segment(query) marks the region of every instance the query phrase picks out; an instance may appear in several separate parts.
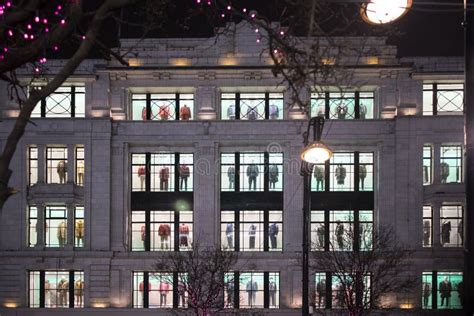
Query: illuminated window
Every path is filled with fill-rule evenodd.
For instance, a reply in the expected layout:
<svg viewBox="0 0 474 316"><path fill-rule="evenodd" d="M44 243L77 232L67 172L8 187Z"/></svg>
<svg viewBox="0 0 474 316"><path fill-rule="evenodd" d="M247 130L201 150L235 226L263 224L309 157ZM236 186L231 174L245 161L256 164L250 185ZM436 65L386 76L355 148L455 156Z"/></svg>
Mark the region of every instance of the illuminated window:
<svg viewBox="0 0 474 316"><path fill-rule="evenodd" d="M311 93L311 117L322 117L328 119L374 119L374 92L324 92L322 93Z"/></svg>
<svg viewBox="0 0 474 316"><path fill-rule="evenodd" d="M132 120L141 120L146 121L150 120L155 121L182 120L183 121L192 120L194 117L194 98L193 94L188 94L172 93L168 94L164 93L152 94L149 93L145 94L132 94Z"/></svg>
<svg viewBox="0 0 474 316"><path fill-rule="evenodd" d="M428 205L424 205L426 206L423 206L423 244L422 242L423 247L431 247L432 245L432 233L433 235L432 228L432 222L433 224L432 217L432 207Z"/></svg>
<svg viewBox="0 0 474 316"><path fill-rule="evenodd" d="M29 308L80 308L84 307L84 292L85 288L84 277L84 272L80 271L29 271L28 275L29 279L28 285L29 299Z"/></svg>
<svg viewBox="0 0 474 316"><path fill-rule="evenodd" d="M422 304L423 309L462 309L463 281L463 276L462 272L451 272L431 271L429 272L423 272L422 277L422 286L421 290Z"/></svg>
<svg viewBox="0 0 474 316"><path fill-rule="evenodd" d="M226 274L227 286L231 288L225 291L228 297L226 301L229 302L231 298L233 299L232 304L227 304L228 308L230 306L236 308L279 308L280 304L280 276L278 272L235 272ZM239 294L237 298L235 298L235 294Z"/></svg>
<svg viewBox="0 0 474 316"><path fill-rule="evenodd" d="M432 149L431 145L426 145L424 146L423 147L423 184L425 185L432 184Z"/></svg>
<svg viewBox="0 0 474 316"><path fill-rule="evenodd" d="M61 86L47 97L39 102L33 111L31 115L32 118L46 117L47 118L71 118L69 117L81 118L85 118L85 88L78 86Z"/></svg>
<svg viewBox="0 0 474 316"><path fill-rule="evenodd" d="M440 209L440 229L441 245L444 247L459 247L463 245L463 207L459 205L443 205Z"/></svg>
<svg viewBox="0 0 474 316"><path fill-rule="evenodd" d="M75 156L76 160L75 163L76 167L75 178L75 183L78 185L82 186L84 185L85 167L84 146L76 146L75 151L76 151Z"/></svg>
<svg viewBox="0 0 474 316"><path fill-rule="evenodd" d="M462 150L462 146L458 145L445 145L440 147L440 173L441 183L458 183L462 182L462 157L463 153Z"/></svg>
<svg viewBox="0 0 474 316"><path fill-rule="evenodd" d="M186 308L188 304L187 292L186 288L187 280L186 274L173 272L174 273L150 272L132 272L132 290L133 308L178 308L176 307Z"/></svg>
<svg viewBox="0 0 474 316"><path fill-rule="evenodd" d="M29 220L28 229L28 246L30 247L34 247L37 243L37 235L38 215L38 211L36 206L29 206L28 209L28 222Z"/></svg>
<svg viewBox="0 0 474 316"><path fill-rule="evenodd" d="M38 148L35 146L29 146L27 150L28 162L28 185L30 186L36 184L38 180Z"/></svg>
<svg viewBox="0 0 474 316"><path fill-rule="evenodd" d="M423 115L461 115L463 112L464 84L460 83L432 83L423 85Z"/></svg>
<svg viewBox="0 0 474 316"><path fill-rule="evenodd" d="M67 228L68 224L67 217L67 211L66 206L45 206L45 245L48 247L63 247L68 243L67 236Z"/></svg>
<svg viewBox="0 0 474 316"><path fill-rule="evenodd" d="M84 247L85 231L84 207L85 206L75 206L74 230L74 243L75 247Z"/></svg>
<svg viewBox="0 0 474 316"><path fill-rule="evenodd" d="M67 182L68 174L68 168L67 147L46 147L46 167L47 171L46 176L46 182L52 184L64 184Z"/></svg>
<svg viewBox="0 0 474 316"><path fill-rule="evenodd" d="M244 120L274 120L283 119L284 105L283 93L223 93L221 96L221 120L233 120L237 119Z"/></svg>

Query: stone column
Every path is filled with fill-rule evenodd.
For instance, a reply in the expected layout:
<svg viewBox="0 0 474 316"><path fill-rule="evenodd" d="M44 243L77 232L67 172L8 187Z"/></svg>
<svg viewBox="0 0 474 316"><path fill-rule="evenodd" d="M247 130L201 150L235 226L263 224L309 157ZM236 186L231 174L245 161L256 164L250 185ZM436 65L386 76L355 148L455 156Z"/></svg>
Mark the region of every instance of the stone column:
<svg viewBox="0 0 474 316"><path fill-rule="evenodd" d="M37 144L38 154L38 176L37 183L45 183L45 177L46 167L45 169L46 162L46 158L45 149L46 151L45 145L41 144L39 144L38 146Z"/></svg>
<svg viewBox="0 0 474 316"><path fill-rule="evenodd" d="M75 145L73 144L68 144L67 149L67 183L75 184L75 164L76 163L75 158Z"/></svg>
<svg viewBox="0 0 474 316"><path fill-rule="evenodd" d="M441 144L439 143L433 143L433 184L439 184L441 183L440 170L440 150Z"/></svg>
<svg viewBox="0 0 474 316"><path fill-rule="evenodd" d="M70 203L66 203L67 213L67 235L66 248L67 248L72 250L74 246L75 241L74 240L74 233L75 217L75 213L74 215L75 208L74 204Z"/></svg>
<svg viewBox="0 0 474 316"><path fill-rule="evenodd" d="M38 203L36 204L37 210L37 222L36 226L37 242L34 248L41 249L45 246L45 234L46 230L45 219L45 204L43 203Z"/></svg>
<svg viewBox="0 0 474 316"><path fill-rule="evenodd" d="M432 204L432 214L433 218L432 222L433 228L432 230L433 234L433 243L432 241L433 247L437 248L441 247L440 222L440 212L441 204L438 200Z"/></svg>

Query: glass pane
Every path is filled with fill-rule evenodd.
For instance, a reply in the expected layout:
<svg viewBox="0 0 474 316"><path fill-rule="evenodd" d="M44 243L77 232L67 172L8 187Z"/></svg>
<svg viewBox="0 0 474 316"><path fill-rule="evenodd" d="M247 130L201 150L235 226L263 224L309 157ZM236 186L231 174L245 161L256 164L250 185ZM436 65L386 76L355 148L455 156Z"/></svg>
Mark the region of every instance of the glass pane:
<svg viewBox="0 0 474 316"><path fill-rule="evenodd" d="M45 211L46 212L45 219L46 226L45 227L45 245L48 247L64 247L67 243L67 210L65 206L46 206Z"/></svg>
<svg viewBox="0 0 474 316"><path fill-rule="evenodd" d="M432 296L433 282L432 273L430 272L423 272L422 279L422 308L425 309L431 309L432 307Z"/></svg>
<svg viewBox="0 0 474 316"><path fill-rule="evenodd" d="M182 250L189 250L192 248L193 226L193 213L190 211L180 211L179 214L180 223L179 228L179 249Z"/></svg>
<svg viewBox="0 0 474 316"><path fill-rule="evenodd" d="M354 153L334 153L334 154L330 161L330 191L354 191Z"/></svg>
<svg viewBox="0 0 474 316"><path fill-rule="evenodd" d="M30 146L27 151L28 157L28 183L30 186L37 183L38 177L38 150L36 146Z"/></svg>
<svg viewBox="0 0 474 316"><path fill-rule="evenodd" d="M319 309L323 309L326 308L326 291L327 293L326 286L326 273L315 273L315 307Z"/></svg>
<svg viewBox="0 0 474 316"><path fill-rule="evenodd" d="M145 191L146 171L146 155L144 154L132 154L132 187L132 191Z"/></svg>
<svg viewBox="0 0 474 316"><path fill-rule="evenodd" d="M373 191L374 187L374 172L373 153L359 153L359 191Z"/></svg>
<svg viewBox="0 0 474 316"><path fill-rule="evenodd" d="M233 308L234 304L234 296L235 284L234 273L226 273L224 277L225 284L224 295L224 307L227 308Z"/></svg>
<svg viewBox="0 0 474 316"><path fill-rule="evenodd" d="M170 273L150 273L149 278L149 308L173 308L173 275Z"/></svg>
<svg viewBox="0 0 474 316"><path fill-rule="evenodd" d="M461 182L462 172L462 146L441 146L440 151L440 167L441 183L457 183Z"/></svg>
<svg viewBox="0 0 474 316"><path fill-rule="evenodd" d="M28 307L33 308L39 308L40 306L40 272L38 271L30 271L29 274L29 280L28 284L29 292L29 296L28 298L29 302Z"/></svg>
<svg viewBox="0 0 474 316"><path fill-rule="evenodd" d="M353 219L354 221L353 211L329 211L330 233L330 249L338 251L352 251L353 235Z"/></svg>
<svg viewBox="0 0 474 316"><path fill-rule="evenodd" d="M131 243L132 247L132 251L145 251L146 234L146 230L145 211L132 211L132 225L131 230L132 238Z"/></svg>
<svg viewBox="0 0 474 316"><path fill-rule="evenodd" d="M69 307L69 271L45 271L45 282L44 286L45 292L45 308L53 308L60 307L64 308Z"/></svg>
<svg viewBox="0 0 474 316"><path fill-rule="evenodd" d="M46 147L47 171L47 178L46 176L47 183L51 183L64 184L67 182L67 176L68 172L67 165L67 147Z"/></svg>
<svg viewBox="0 0 474 316"><path fill-rule="evenodd" d="M432 183L432 147L429 145L425 145L423 148L423 185L427 185Z"/></svg>
<svg viewBox="0 0 474 316"><path fill-rule="evenodd" d="M175 191L175 171L174 167L175 161L175 154L170 154L164 153L162 154L151 154L151 191L160 191L171 192Z"/></svg>
<svg viewBox="0 0 474 316"><path fill-rule="evenodd" d="M28 210L29 212L29 239L28 243L29 247L34 247L37 243L37 231L38 217L37 210L36 206L29 206Z"/></svg>
<svg viewBox="0 0 474 316"><path fill-rule="evenodd" d="M234 215L234 211L222 211L221 214L221 248L224 250L234 250L235 230Z"/></svg>
<svg viewBox="0 0 474 316"><path fill-rule="evenodd" d="M355 93L330 93L329 95L330 119L355 119Z"/></svg>
<svg viewBox="0 0 474 316"><path fill-rule="evenodd" d="M374 93L372 92L360 92L359 95L359 115L360 119L373 119L374 117Z"/></svg>
<svg viewBox="0 0 474 316"><path fill-rule="evenodd" d="M144 306L144 273L142 272L133 272L133 282L132 286L133 290L133 307L136 308L143 308Z"/></svg>
<svg viewBox="0 0 474 316"><path fill-rule="evenodd" d="M279 308L279 286L280 282L279 277L279 273L271 272L269 272L269 282L268 286L269 294L269 308Z"/></svg>
<svg viewBox="0 0 474 316"><path fill-rule="evenodd" d="M264 274L262 273L248 272L250 273L241 273L239 282L240 292L240 308L264 308Z"/></svg>
<svg viewBox="0 0 474 316"><path fill-rule="evenodd" d="M325 249L325 231L326 233L325 224L325 218L324 211L311 211L311 250L321 251Z"/></svg>
<svg viewBox="0 0 474 316"><path fill-rule="evenodd" d="M463 210L462 206L451 206L445 205L440 208L440 220L441 242L442 246L447 247L458 247L462 246L463 242Z"/></svg>
<svg viewBox="0 0 474 316"><path fill-rule="evenodd" d="M235 165L235 155L233 154L223 154L225 153L221 154L221 191L234 191L235 189L235 178L236 174Z"/></svg>
<svg viewBox="0 0 474 316"><path fill-rule="evenodd" d="M268 169L269 179L269 191L283 191L283 154L279 153L269 153L269 165Z"/></svg>
<svg viewBox="0 0 474 316"><path fill-rule="evenodd" d="M150 215L151 219L150 228L150 243L151 241L150 250L153 251L174 251L174 211L152 211Z"/></svg>
<svg viewBox="0 0 474 316"><path fill-rule="evenodd" d="M463 277L461 272L439 272L437 277L438 289L437 297L438 305L438 309L458 309L462 308L461 299L463 287Z"/></svg>
<svg viewBox="0 0 474 316"><path fill-rule="evenodd" d="M263 230L264 224L264 211L241 211L240 218L240 251L264 251L264 246L263 242L264 234Z"/></svg>
<svg viewBox="0 0 474 316"><path fill-rule="evenodd" d="M162 121L171 120L176 120L176 94L151 94L151 99L150 103L151 111L151 120L164 120Z"/></svg>
<svg viewBox="0 0 474 316"><path fill-rule="evenodd" d="M265 119L265 94L252 94L241 94L240 99L240 120L261 120Z"/></svg>
<svg viewBox="0 0 474 316"><path fill-rule="evenodd" d="M264 153L240 153L240 191L264 191Z"/></svg>
<svg viewBox="0 0 474 316"><path fill-rule="evenodd" d="M185 191L190 192L194 191L193 190L193 154L180 154L179 157L179 178L180 182L179 185L180 191L185 192Z"/></svg>
<svg viewBox="0 0 474 316"><path fill-rule="evenodd" d="M283 242L282 243L283 229L283 220L282 211L269 211L269 226L268 230L269 242L268 241L270 251L281 251Z"/></svg>
<svg viewBox="0 0 474 316"><path fill-rule="evenodd" d="M423 247L431 247L432 245L432 210L431 206L424 206L423 209Z"/></svg>
<svg viewBox="0 0 474 316"><path fill-rule="evenodd" d="M313 172L313 176L314 178L311 183L312 191L325 191L326 186L325 183L325 165L323 164L316 164L314 167Z"/></svg>
<svg viewBox="0 0 474 316"><path fill-rule="evenodd" d="M311 96L311 117L325 117L325 102L326 104L325 98L325 94L323 93L312 93Z"/></svg>
<svg viewBox="0 0 474 316"><path fill-rule="evenodd" d="M180 94L179 97L180 101L179 118L181 120L185 120L185 121L194 119L194 114L193 116L194 110L194 104L193 95L191 94Z"/></svg>
<svg viewBox="0 0 474 316"><path fill-rule="evenodd" d="M85 287L84 280L84 272L76 272L78 271L74 272L74 298L75 296L74 303L74 307L76 308L80 308L84 307L84 291Z"/></svg>
<svg viewBox="0 0 474 316"><path fill-rule="evenodd" d="M74 231L75 247L83 247L84 245L85 232L84 215L84 207L82 206L76 206L75 209L75 222Z"/></svg>
<svg viewBox="0 0 474 316"><path fill-rule="evenodd" d="M146 119L146 95L144 94L134 94L132 97L132 120L141 120L145 121Z"/></svg>
<svg viewBox="0 0 474 316"><path fill-rule="evenodd" d="M77 185L82 186L84 185L84 179L85 171L84 158L85 160L84 153L84 147L80 146L76 146L76 169L75 176L76 174L76 179L75 181Z"/></svg>

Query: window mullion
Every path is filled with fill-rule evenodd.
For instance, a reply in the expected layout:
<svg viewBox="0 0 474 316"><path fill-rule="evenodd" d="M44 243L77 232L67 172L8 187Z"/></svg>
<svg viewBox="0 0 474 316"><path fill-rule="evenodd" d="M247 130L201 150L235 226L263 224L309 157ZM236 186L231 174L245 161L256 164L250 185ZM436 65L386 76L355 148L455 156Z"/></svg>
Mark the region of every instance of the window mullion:
<svg viewBox="0 0 474 316"><path fill-rule="evenodd" d="M235 118L236 120L240 120L240 114L241 110L240 105L240 93L236 93L235 98L236 107L235 108Z"/></svg>
<svg viewBox="0 0 474 316"><path fill-rule="evenodd" d="M75 90L75 86L71 86L71 117L75 118L75 98L76 94Z"/></svg>

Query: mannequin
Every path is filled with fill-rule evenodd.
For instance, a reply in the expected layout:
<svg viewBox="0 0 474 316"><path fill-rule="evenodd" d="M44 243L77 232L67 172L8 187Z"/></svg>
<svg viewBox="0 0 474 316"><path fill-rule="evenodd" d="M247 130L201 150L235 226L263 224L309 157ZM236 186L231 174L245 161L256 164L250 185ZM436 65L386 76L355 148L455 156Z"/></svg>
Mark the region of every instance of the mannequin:
<svg viewBox="0 0 474 316"><path fill-rule="evenodd" d="M364 190L364 181L367 175L367 169L365 165L360 165L359 168L360 187L360 190Z"/></svg>
<svg viewBox="0 0 474 316"><path fill-rule="evenodd" d="M429 171L428 166L424 165L423 168L423 183L425 184L429 184L430 180L429 182Z"/></svg>
<svg viewBox="0 0 474 316"><path fill-rule="evenodd" d="M423 246L428 247L426 246L430 246L431 228L430 222L426 220L423 223Z"/></svg>
<svg viewBox="0 0 474 316"><path fill-rule="evenodd" d="M143 121L146 121L147 119L147 115L146 106L144 106L142 110L141 116Z"/></svg>
<svg viewBox="0 0 474 316"><path fill-rule="evenodd" d="M258 290L258 285L256 281L252 282L253 281L249 280L246 285L246 290L248 294L248 305L251 306L255 304L256 297L256 293Z"/></svg>
<svg viewBox="0 0 474 316"><path fill-rule="evenodd" d="M452 289L452 285L448 278L449 277L445 277L443 281L439 283L439 291L441 298L441 302L440 306L444 306L446 302L446 307L449 307L450 303L449 303L451 295Z"/></svg>
<svg viewBox="0 0 474 316"><path fill-rule="evenodd" d="M84 165L84 161L80 160L77 164L77 174L78 180L77 178L78 185L84 185L84 173L85 169Z"/></svg>
<svg viewBox="0 0 474 316"><path fill-rule="evenodd" d="M253 189L255 192L256 188L256 180L259 174L259 169L257 165L255 164L253 160L252 159L252 163L247 167L247 174L249 186L249 190L252 190L252 182L253 184Z"/></svg>
<svg viewBox="0 0 474 316"><path fill-rule="evenodd" d="M167 304L167 299L168 291L170 290L170 286L167 282L161 281L159 285L160 299L160 307L164 305L165 307Z"/></svg>
<svg viewBox="0 0 474 316"><path fill-rule="evenodd" d="M185 104L180 110L180 119L183 120L189 120L191 117L191 109Z"/></svg>
<svg viewBox="0 0 474 316"><path fill-rule="evenodd" d="M49 281L50 280L45 280L44 286L45 292L45 307L50 307L53 303L51 299L51 290L50 292L51 285Z"/></svg>
<svg viewBox="0 0 474 316"><path fill-rule="evenodd" d="M188 166L186 165L180 165L179 168L180 186L180 190L187 191L188 186L187 185L188 179L190 175L190 170Z"/></svg>
<svg viewBox="0 0 474 316"><path fill-rule="evenodd" d="M279 173L278 166L276 165L271 165L269 168L269 176L270 188L276 189L275 188L277 183L279 179Z"/></svg>
<svg viewBox="0 0 474 316"><path fill-rule="evenodd" d="M66 160L60 160L57 165L57 171L59 178L60 185L66 183L67 165L68 164L64 161Z"/></svg>
<svg viewBox="0 0 474 316"><path fill-rule="evenodd" d="M233 241L233 234L234 228L233 230L233 225L232 223L228 223L226 227L226 232L227 244L229 249L233 249L234 248Z"/></svg>
<svg viewBox="0 0 474 316"><path fill-rule="evenodd" d="M335 175L337 182L338 185L344 185L346 176L346 170L343 166L342 164L339 164L336 169L335 171Z"/></svg>
<svg viewBox="0 0 474 316"><path fill-rule="evenodd" d="M227 174L229 183L229 189L234 189L235 177L235 168L233 166L229 166L227 170Z"/></svg>
<svg viewBox="0 0 474 316"><path fill-rule="evenodd" d="M81 247L83 246L84 242L84 221L82 220L77 220L75 224L75 230L76 246Z"/></svg>
<svg viewBox="0 0 474 316"><path fill-rule="evenodd" d="M279 118L279 109L275 104L271 104L269 108L269 118L273 120Z"/></svg>
<svg viewBox="0 0 474 316"><path fill-rule="evenodd" d="M320 250L324 249L325 245L324 241L325 239L325 229L324 224L320 224L316 231L317 235L317 246Z"/></svg>
<svg viewBox="0 0 474 316"><path fill-rule="evenodd" d="M229 280L226 282L227 300L227 306L225 307L233 307L234 297L234 282L233 280Z"/></svg>
<svg viewBox="0 0 474 316"><path fill-rule="evenodd" d="M359 107L359 115L360 119L366 119L367 109L367 107L363 104L361 103Z"/></svg>
<svg viewBox="0 0 474 316"><path fill-rule="evenodd" d="M158 115L161 120L168 120L170 115L170 113L169 106L163 104L159 106Z"/></svg>
<svg viewBox="0 0 474 316"><path fill-rule="evenodd" d="M276 223L272 223L269 227L268 236L269 234L271 248L274 249L278 248L277 247L277 236L279 232L279 228L277 224Z"/></svg>
<svg viewBox="0 0 474 316"><path fill-rule="evenodd" d="M440 165L441 177L441 183L447 183L447 179L448 179L450 173L449 166L446 162L442 162Z"/></svg>
<svg viewBox="0 0 474 316"><path fill-rule="evenodd" d="M449 244L450 242L451 223L450 221L444 220L441 227L441 241L443 245L445 244Z"/></svg>
<svg viewBox="0 0 474 316"><path fill-rule="evenodd" d="M314 177L316 180L316 190L319 191L323 191L324 189L324 168L320 166L315 165L314 170Z"/></svg>
<svg viewBox="0 0 474 316"><path fill-rule="evenodd" d="M64 278L62 278L59 282L57 287L58 289L59 302L59 306L64 307L68 306L69 301L68 298L69 282Z"/></svg>
<svg viewBox="0 0 474 316"><path fill-rule="evenodd" d="M162 167L159 172L160 182L160 191L167 191L168 189L169 172L169 168L167 167Z"/></svg>
<svg viewBox="0 0 474 316"><path fill-rule="evenodd" d="M337 105L336 110L336 114L338 119L345 119L348 111L347 105L340 103L342 104Z"/></svg>
<svg viewBox="0 0 474 316"><path fill-rule="evenodd" d="M143 247L145 250L146 246L145 248L146 238L146 229L145 225L142 225L140 229L141 239L143 243Z"/></svg>
<svg viewBox="0 0 474 316"><path fill-rule="evenodd" d="M84 292L83 294L84 287L84 283L82 279L80 279L75 282L75 293L76 299L75 306L80 307L84 306L83 305L83 298Z"/></svg>
<svg viewBox="0 0 474 316"><path fill-rule="evenodd" d="M325 116L325 106L323 105L318 105L317 109L317 113L316 115L317 117L321 117L324 118Z"/></svg>
<svg viewBox="0 0 474 316"><path fill-rule="evenodd" d="M143 281L139 283L139 291L141 294L141 301L143 305L144 299L144 283ZM148 291L149 293L152 289L151 284L152 283L148 282Z"/></svg>
<svg viewBox="0 0 474 316"><path fill-rule="evenodd" d="M66 245L67 237L67 225L65 221L63 221L59 224L57 232L57 236L59 244L59 247L63 247Z"/></svg>
<svg viewBox="0 0 474 316"><path fill-rule="evenodd" d="M171 233L171 229L169 225L167 224L161 224L159 227L158 232L159 237L160 235L161 245L161 249L167 249L169 248L168 239Z"/></svg>
<svg viewBox="0 0 474 316"><path fill-rule="evenodd" d="M463 220L460 220L459 224L458 222L458 227L457 231L459 236L460 244L461 246L463 243Z"/></svg>
<svg viewBox="0 0 474 316"><path fill-rule="evenodd" d="M248 235L249 237L249 249L253 249L255 248L255 244L256 232L257 229L256 225L252 224L249 227Z"/></svg>
<svg viewBox="0 0 474 316"><path fill-rule="evenodd" d="M323 307L325 306L326 292L326 284L324 279L323 279L316 283L317 302L317 306L318 308Z"/></svg>
<svg viewBox="0 0 474 316"><path fill-rule="evenodd" d="M227 118L231 120L234 120L235 118L235 105L233 104L229 106L227 110Z"/></svg>
<svg viewBox="0 0 474 316"><path fill-rule="evenodd" d="M180 247L188 247L188 245L189 239L188 241L189 233L189 226L183 223L179 226L179 233Z"/></svg>
<svg viewBox="0 0 474 316"><path fill-rule="evenodd" d="M272 277L271 279L270 277L269 282L269 286L268 284L269 290L269 298L270 298L269 302L270 306L276 306L276 298L277 286Z"/></svg>
<svg viewBox="0 0 474 316"><path fill-rule="evenodd" d="M145 176L146 178L145 171L145 166L140 166L138 169L137 173L140 180L140 189L142 192L145 188Z"/></svg>
<svg viewBox="0 0 474 316"><path fill-rule="evenodd" d="M247 116L248 120L256 120L258 119L258 115L259 115L257 110L256 107L249 107L247 111Z"/></svg>
<svg viewBox="0 0 474 316"><path fill-rule="evenodd" d="M339 221L337 221L336 230L335 228L336 240L339 251L344 249L344 228L343 224Z"/></svg>
<svg viewBox="0 0 474 316"><path fill-rule="evenodd" d="M179 300L178 298L178 305L180 305L180 307L186 307L186 287L185 282L184 284L181 280L177 282L179 283L178 284L177 288L178 292L178 295L181 300L181 306Z"/></svg>
<svg viewBox="0 0 474 316"><path fill-rule="evenodd" d="M431 287L429 283L428 282L424 282L423 285L423 307L426 308L428 307L429 303L429 298L431 295Z"/></svg>

